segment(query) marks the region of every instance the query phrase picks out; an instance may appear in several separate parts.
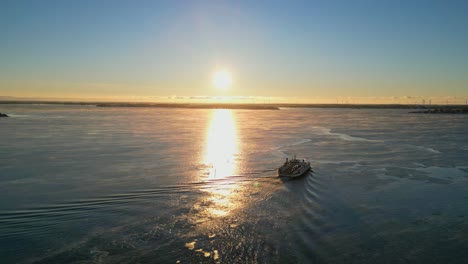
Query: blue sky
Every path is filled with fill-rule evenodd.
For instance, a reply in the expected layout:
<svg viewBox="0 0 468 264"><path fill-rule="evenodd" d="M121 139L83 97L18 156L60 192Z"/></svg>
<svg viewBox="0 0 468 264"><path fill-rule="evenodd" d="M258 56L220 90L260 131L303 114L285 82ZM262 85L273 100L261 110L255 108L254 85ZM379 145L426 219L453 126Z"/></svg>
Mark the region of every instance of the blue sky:
<svg viewBox="0 0 468 264"><path fill-rule="evenodd" d="M418 96L436 97L441 96L468 97L468 1L221 1L45 1L0 1L0 95L46 97L165 96L175 95L186 96L215 95L288 97L292 95L307 98ZM215 69L228 69L233 77L233 86L227 91L217 91L212 85L210 79Z"/></svg>

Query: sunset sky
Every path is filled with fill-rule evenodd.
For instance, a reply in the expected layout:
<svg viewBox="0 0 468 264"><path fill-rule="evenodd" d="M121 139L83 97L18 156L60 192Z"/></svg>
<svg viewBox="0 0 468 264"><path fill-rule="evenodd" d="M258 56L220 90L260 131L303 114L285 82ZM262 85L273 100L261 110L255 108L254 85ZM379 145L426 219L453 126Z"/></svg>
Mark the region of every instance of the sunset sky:
<svg viewBox="0 0 468 264"><path fill-rule="evenodd" d="M173 96L231 96L324 99L334 100L344 97L398 98L402 97L451 98L468 98L468 1L391 0L347 1L213 1L84 1L4 1L0 1L0 96L74 98L155 98ZM216 79L223 74L222 87L216 87Z"/></svg>

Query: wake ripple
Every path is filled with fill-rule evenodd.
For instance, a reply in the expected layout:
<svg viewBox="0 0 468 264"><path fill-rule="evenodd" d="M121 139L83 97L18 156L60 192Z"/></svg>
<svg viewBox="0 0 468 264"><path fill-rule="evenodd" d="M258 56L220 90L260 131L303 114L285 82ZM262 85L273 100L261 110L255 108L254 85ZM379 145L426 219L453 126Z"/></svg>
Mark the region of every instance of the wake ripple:
<svg viewBox="0 0 468 264"><path fill-rule="evenodd" d="M274 148L271 149L271 150L273 154L274 155L281 158L284 158L289 157L281 149L286 147L295 146L301 145L307 143L311 141L311 139L301 139L299 140L289 144L278 146Z"/></svg>
<svg viewBox="0 0 468 264"><path fill-rule="evenodd" d="M318 130L320 135L327 135L334 136L346 141L352 141L371 142L385 142L382 140L374 140L358 137L351 136L347 134L331 132L331 129L322 127L311 127L315 130Z"/></svg>
<svg viewBox="0 0 468 264"><path fill-rule="evenodd" d="M441 154L441 151L428 147L420 146L416 146L410 145L416 148L417 149L425 151L436 154Z"/></svg>
<svg viewBox="0 0 468 264"><path fill-rule="evenodd" d="M328 226L330 225L327 220L325 215L326 211L322 201L323 191L323 186L317 177L316 173L307 175L304 184L302 204L301 203L302 209L300 214L298 236L298 243L306 259L317 259L319 254L318 249L320 246L321 241L320 237L326 232Z"/></svg>
<svg viewBox="0 0 468 264"><path fill-rule="evenodd" d="M64 203L40 206L28 209L6 211L0 212L0 237L5 237L23 234L23 235L46 232L52 227L74 220L84 219L90 216L90 212L113 213L126 210L132 205L143 202L151 201L156 198L162 201L167 200L166 198L201 191L215 187L222 188L236 183L271 181L274 177L257 177L237 175L227 177L218 179L212 179L205 181L176 185L172 185L149 189L142 189L126 193L114 194L93 198L72 200Z"/></svg>
<svg viewBox="0 0 468 264"><path fill-rule="evenodd" d="M162 188L146 190L141 190L129 193L121 194L117 194L94 198L73 200L63 204L47 205L29 209L7 211L0 213L0 237L20 234L37 233L44 229L52 227L68 221L82 219L88 217L90 211L99 210L105 212L113 211L121 209L125 205L145 200L150 198L163 197L171 195L186 193L190 191L191 187L187 186L170 186Z"/></svg>

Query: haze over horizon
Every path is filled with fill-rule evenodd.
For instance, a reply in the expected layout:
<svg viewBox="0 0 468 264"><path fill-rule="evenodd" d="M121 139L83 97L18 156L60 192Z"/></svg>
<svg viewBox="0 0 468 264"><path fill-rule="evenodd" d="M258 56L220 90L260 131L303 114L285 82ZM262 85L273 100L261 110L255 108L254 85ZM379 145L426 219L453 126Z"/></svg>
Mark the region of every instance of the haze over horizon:
<svg viewBox="0 0 468 264"><path fill-rule="evenodd" d="M468 5L466 1L226 1L145 1L136 3L128 1L1 1L0 6L0 97L91 99L141 100L145 101L180 98L225 98L229 97L257 100L336 103L402 103L428 101L437 102L466 103L468 96L468 19L465 15Z"/></svg>

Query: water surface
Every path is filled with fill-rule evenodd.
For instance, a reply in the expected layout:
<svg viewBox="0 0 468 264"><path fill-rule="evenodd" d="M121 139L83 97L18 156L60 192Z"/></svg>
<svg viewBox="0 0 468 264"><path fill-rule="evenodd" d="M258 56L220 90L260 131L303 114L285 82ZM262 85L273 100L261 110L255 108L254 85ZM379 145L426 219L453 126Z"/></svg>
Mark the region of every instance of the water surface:
<svg viewBox="0 0 468 264"><path fill-rule="evenodd" d="M30 105L2 105L1 111L12 116L0 120L0 257L3 263L172 263L179 262L237 263L466 263L468 259L468 137L468 115L410 115L406 110L314 109L283 109L279 111L133 108L98 108L90 106ZM280 181L275 171L285 158L294 155L311 160L315 172L295 181Z"/></svg>

